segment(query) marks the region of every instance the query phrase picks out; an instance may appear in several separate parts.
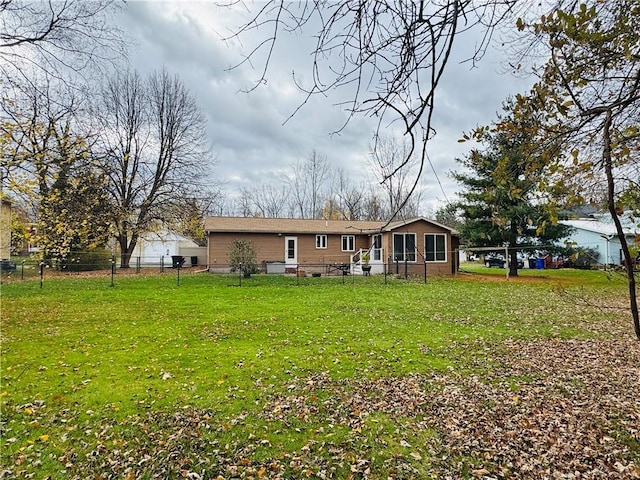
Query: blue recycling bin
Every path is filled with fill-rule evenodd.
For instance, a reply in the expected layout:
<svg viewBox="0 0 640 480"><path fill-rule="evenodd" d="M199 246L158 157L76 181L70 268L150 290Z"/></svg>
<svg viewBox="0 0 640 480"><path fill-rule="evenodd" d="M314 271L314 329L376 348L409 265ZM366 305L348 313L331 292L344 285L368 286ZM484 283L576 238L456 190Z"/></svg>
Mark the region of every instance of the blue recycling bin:
<svg viewBox="0 0 640 480"><path fill-rule="evenodd" d="M536 259L536 268L539 269L544 269L544 258L540 258Z"/></svg>

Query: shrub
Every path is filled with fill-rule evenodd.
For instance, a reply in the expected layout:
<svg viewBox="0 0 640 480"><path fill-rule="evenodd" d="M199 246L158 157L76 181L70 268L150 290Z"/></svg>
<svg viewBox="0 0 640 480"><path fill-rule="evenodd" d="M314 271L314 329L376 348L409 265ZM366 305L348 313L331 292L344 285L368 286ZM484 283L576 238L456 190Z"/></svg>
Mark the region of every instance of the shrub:
<svg viewBox="0 0 640 480"><path fill-rule="evenodd" d="M250 274L258 272L257 253L253 242L249 240L234 240L231 251L229 255L229 261L232 272L242 271L242 274L246 277L250 276Z"/></svg>
<svg viewBox="0 0 640 480"><path fill-rule="evenodd" d="M92 271L110 269L112 254L107 250L103 248L96 248L83 252L73 252L66 258L55 263L60 270L79 271Z"/></svg>
<svg viewBox="0 0 640 480"><path fill-rule="evenodd" d="M568 247L564 253L564 254L567 259L564 263L564 267L583 269L589 269L595 267L598 263L598 259L599 255L596 249L592 248L578 247Z"/></svg>

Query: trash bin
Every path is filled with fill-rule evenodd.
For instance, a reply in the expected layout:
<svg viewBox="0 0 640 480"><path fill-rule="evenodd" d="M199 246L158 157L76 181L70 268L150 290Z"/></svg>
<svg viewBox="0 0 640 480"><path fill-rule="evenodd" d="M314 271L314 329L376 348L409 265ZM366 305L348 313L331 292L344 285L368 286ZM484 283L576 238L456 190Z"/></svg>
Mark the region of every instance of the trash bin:
<svg viewBox="0 0 640 480"><path fill-rule="evenodd" d="M534 258L529 258L528 261L528 268L531 269L535 269L536 267L536 259Z"/></svg>
<svg viewBox="0 0 640 480"><path fill-rule="evenodd" d="M9 271L16 270L18 265L14 262L12 262L8 259L2 259L1 262L1 269L5 271Z"/></svg>
<svg viewBox="0 0 640 480"><path fill-rule="evenodd" d="M540 258L536 259L536 268L539 269L544 269L544 258Z"/></svg>
<svg viewBox="0 0 640 480"><path fill-rule="evenodd" d="M185 257L177 255L173 255L171 256L172 260L172 268L181 268L185 261Z"/></svg>
<svg viewBox="0 0 640 480"><path fill-rule="evenodd" d="M193 266L194 267L198 265L198 257L196 256L191 256L191 266Z"/></svg>

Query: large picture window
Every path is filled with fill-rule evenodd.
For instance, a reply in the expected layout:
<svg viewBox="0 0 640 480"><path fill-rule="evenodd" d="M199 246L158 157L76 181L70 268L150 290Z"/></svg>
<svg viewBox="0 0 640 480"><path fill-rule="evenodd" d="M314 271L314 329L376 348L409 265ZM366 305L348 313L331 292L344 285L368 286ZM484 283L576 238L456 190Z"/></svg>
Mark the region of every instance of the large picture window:
<svg viewBox="0 0 640 480"><path fill-rule="evenodd" d="M393 235L393 243L394 261L399 261L416 262L416 234L410 233L397 233Z"/></svg>
<svg viewBox="0 0 640 480"><path fill-rule="evenodd" d="M327 235L316 235L316 248L319 249L326 249L327 247Z"/></svg>
<svg viewBox="0 0 640 480"><path fill-rule="evenodd" d="M355 236L353 235L343 235L342 238L342 251L355 251Z"/></svg>
<svg viewBox="0 0 640 480"><path fill-rule="evenodd" d="M425 234L425 258L427 262L446 262L446 234Z"/></svg>

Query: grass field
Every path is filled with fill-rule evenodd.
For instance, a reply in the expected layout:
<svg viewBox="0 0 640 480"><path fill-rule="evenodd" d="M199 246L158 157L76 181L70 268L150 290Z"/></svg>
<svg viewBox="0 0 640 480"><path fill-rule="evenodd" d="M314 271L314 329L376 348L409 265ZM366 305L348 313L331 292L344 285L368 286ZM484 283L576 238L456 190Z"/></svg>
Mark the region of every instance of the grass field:
<svg viewBox="0 0 640 480"><path fill-rule="evenodd" d="M41 289L38 280L4 282L1 287L2 342L1 385L1 478L373 478L536 478L580 474L589 478L640 478L640 344L634 338L622 277L601 272L557 271L524 271L520 277L507 280L503 271L465 264L465 273L451 279L431 279L425 283L374 277L343 283L341 279L320 278L297 283L289 277L254 276L238 286L235 277L185 273L178 283L169 275L119 277L112 288L108 278L76 276L47 280Z"/></svg>

